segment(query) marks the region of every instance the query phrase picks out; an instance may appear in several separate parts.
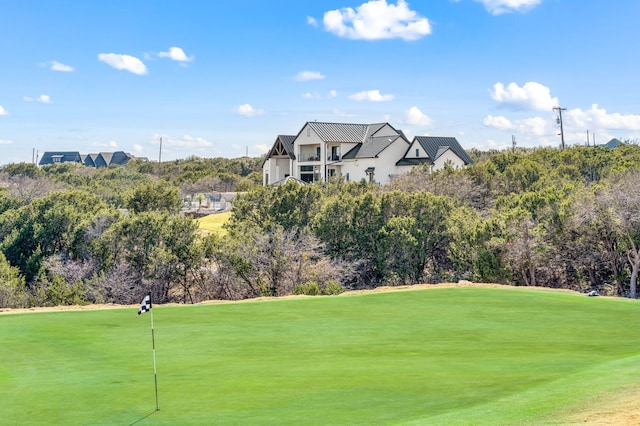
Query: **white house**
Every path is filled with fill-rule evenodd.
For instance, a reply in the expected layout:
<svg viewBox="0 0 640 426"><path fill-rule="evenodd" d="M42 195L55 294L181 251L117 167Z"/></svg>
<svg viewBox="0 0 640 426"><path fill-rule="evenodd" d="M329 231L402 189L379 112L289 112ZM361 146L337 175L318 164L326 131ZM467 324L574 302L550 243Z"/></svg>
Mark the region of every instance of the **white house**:
<svg viewBox="0 0 640 426"><path fill-rule="evenodd" d="M410 142L402 131L397 130L388 123L364 124L315 122L306 123L297 135L279 135L263 162L263 185L276 183L290 176L305 182L324 181L334 176L349 181L358 181L362 179L379 184L386 184L396 176L406 172L416 165L429 164L434 171L440 169L448 163L457 168L473 162L454 137L435 137L417 136Z"/></svg>

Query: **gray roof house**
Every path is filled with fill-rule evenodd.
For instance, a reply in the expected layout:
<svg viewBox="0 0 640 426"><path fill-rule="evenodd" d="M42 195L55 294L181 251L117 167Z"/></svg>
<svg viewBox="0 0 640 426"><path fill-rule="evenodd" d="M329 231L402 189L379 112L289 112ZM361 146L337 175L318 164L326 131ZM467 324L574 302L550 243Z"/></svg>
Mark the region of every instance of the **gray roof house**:
<svg viewBox="0 0 640 426"><path fill-rule="evenodd" d="M325 181L334 177L350 181L358 181L362 179L380 184L388 183L397 175L408 171L416 165L427 163L431 165L432 170L440 169L447 163L455 167L463 167L473 162L455 138L447 137L416 137L410 142L402 131L396 129L388 123L363 124L347 123L317 122L313 121L305 124L297 135L279 135L265 158L263 165L263 184L274 184L282 181L290 176L304 182Z"/></svg>
<svg viewBox="0 0 640 426"><path fill-rule="evenodd" d="M46 151L38 163L40 166L45 165L69 162L80 163L86 166L98 168L113 165L124 165L129 161L137 158L132 155L123 151L82 154L82 155L78 152L52 152Z"/></svg>
<svg viewBox="0 0 640 426"><path fill-rule="evenodd" d="M81 157L79 152L75 151L48 151L44 152L38 164L41 165L65 163L71 162L76 163L82 163Z"/></svg>

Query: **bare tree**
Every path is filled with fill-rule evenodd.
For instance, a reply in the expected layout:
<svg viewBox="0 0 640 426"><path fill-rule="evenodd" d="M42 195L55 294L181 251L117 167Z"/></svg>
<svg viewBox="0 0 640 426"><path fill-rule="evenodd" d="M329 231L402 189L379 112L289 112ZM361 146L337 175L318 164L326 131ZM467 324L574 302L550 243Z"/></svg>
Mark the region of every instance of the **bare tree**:
<svg viewBox="0 0 640 426"><path fill-rule="evenodd" d="M604 205L609 206L612 219L611 224L621 237L621 248L627 259L631 270L629 295L632 299L637 297L637 282L640 264L640 172L636 172L628 173L613 182L607 192L601 195L601 201Z"/></svg>

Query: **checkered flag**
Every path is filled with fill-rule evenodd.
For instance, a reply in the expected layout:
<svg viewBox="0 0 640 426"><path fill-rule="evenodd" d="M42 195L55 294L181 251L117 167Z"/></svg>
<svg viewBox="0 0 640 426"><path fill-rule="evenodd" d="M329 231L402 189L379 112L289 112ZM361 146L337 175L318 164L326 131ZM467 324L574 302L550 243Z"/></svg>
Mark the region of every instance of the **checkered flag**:
<svg viewBox="0 0 640 426"><path fill-rule="evenodd" d="M141 305L138 311L138 316L141 314L151 310L152 307L151 302L151 295L149 292L144 298L141 303Z"/></svg>

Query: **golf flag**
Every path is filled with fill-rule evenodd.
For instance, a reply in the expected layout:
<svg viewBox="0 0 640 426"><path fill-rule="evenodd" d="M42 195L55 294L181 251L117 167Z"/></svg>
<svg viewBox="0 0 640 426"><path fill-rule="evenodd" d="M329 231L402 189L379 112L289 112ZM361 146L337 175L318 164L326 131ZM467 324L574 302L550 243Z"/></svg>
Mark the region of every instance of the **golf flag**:
<svg viewBox="0 0 640 426"><path fill-rule="evenodd" d="M149 292L144 298L141 303L141 305L138 311L138 316L141 314L151 310L152 307L151 302L151 295Z"/></svg>

